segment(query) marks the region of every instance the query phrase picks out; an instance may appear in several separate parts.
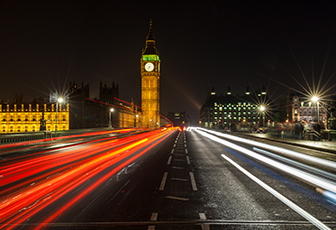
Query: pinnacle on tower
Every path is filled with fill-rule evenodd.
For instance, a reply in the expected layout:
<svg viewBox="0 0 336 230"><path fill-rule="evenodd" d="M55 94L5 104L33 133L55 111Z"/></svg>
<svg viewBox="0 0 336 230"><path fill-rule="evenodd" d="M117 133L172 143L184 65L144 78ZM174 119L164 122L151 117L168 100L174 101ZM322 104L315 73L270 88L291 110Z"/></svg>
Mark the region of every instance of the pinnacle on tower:
<svg viewBox="0 0 336 230"><path fill-rule="evenodd" d="M155 46L155 42L154 37L152 33L152 20L150 20L150 25L149 32L146 39L146 45L145 49L142 54L145 55L158 55L158 54L157 50Z"/></svg>

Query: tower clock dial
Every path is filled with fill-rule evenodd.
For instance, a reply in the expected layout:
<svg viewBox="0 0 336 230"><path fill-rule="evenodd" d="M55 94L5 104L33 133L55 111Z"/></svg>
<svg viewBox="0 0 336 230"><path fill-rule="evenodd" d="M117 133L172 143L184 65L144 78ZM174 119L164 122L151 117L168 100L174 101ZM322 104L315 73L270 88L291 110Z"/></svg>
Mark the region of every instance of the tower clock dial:
<svg viewBox="0 0 336 230"><path fill-rule="evenodd" d="M150 72L154 70L154 66L153 63L149 62L145 64L145 70L148 72Z"/></svg>

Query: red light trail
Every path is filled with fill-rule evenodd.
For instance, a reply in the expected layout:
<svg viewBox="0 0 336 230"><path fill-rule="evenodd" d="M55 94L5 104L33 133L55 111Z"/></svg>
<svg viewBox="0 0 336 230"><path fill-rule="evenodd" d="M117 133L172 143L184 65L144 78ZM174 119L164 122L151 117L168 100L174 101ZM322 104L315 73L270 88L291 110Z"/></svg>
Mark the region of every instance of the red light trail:
<svg viewBox="0 0 336 230"><path fill-rule="evenodd" d="M0 167L0 227L8 229L12 229L24 223L33 216L42 211L50 205L58 201L65 195L77 191L73 197L58 208L54 209L37 229L44 227L46 224L54 220L84 197L95 190L100 185L125 167L157 145L171 135L177 129L173 128L164 128L159 130L155 130L121 138L107 137L68 147L54 149L50 151L37 152L24 157L17 157L6 161ZM95 176L100 176L94 183L82 190L76 191L82 185ZM106 173L100 173L108 168L112 168ZM73 138L77 138L82 135L78 135ZM130 130L123 130L128 133Z"/></svg>

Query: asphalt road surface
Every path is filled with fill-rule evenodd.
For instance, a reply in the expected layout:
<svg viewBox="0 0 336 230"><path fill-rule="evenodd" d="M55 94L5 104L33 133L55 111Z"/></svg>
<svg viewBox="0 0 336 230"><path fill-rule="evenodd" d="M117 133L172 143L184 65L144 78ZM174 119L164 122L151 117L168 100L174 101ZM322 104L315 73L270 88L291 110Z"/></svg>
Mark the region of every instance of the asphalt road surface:
<svg viewBox="0 0 336 230"><path fill-rule="evenodd" d="M245 142L229 140L200 130L180 131L175 130L158 140L142 155L133 160L129 157L116 164L108 166L69 192L64 192L61 198L39 211L36 215L32 215L19 225L3 225L4 228L12 227L18 229L90 229L203 229L336 229L336 207L335 200L328 198L325 193L327 187L333 189L335 182L333 169L326 169L326 174L314 171L312 179L301 178L301 171L295 171L291 173L287 166L293 167L293 163L281 160L283 164L277 167L277 163L263 161L262 158L256 158L248 151L255 150L253 144ZM309 164L308 160L301 160L310 167L294 166L307 174L311 175L311 167L315 167L314 162ZM322 177L331 183L321 187L318 181L314 182L314 176ZM311 150L299 148L301 152L314 154ZM144 148L129 156L137 156ZM322 169L327 166L317 165L316 168ZM98 184L102 177L106 177L104 181ZM214 136L220 140L210 139ZM278 158L270 157L278 162ZM296 156L290 160L298 160ZM94 189L88 190L95 184ZM228 142L221 143L221 139ZM287 146L289 150L294 146Z"/></svg>

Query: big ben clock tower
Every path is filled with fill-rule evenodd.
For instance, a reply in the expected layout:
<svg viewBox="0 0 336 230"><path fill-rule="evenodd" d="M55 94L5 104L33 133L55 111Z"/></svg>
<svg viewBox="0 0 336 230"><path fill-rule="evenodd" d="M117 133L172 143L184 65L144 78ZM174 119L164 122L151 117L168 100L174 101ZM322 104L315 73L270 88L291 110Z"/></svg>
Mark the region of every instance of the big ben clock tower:
<svg viewBox="0 0 336 230"><path fill-rule="evenodd" d="M160 115L159 117L160 109L160 62L159 54L155 46L155 41L152 32L152 21L150 21L150 27L148 35L146 39L146 46L142 53L142 56L140 60L141 76L141 95L142 119L142 125L150 127L160 127Z"/></svg>

